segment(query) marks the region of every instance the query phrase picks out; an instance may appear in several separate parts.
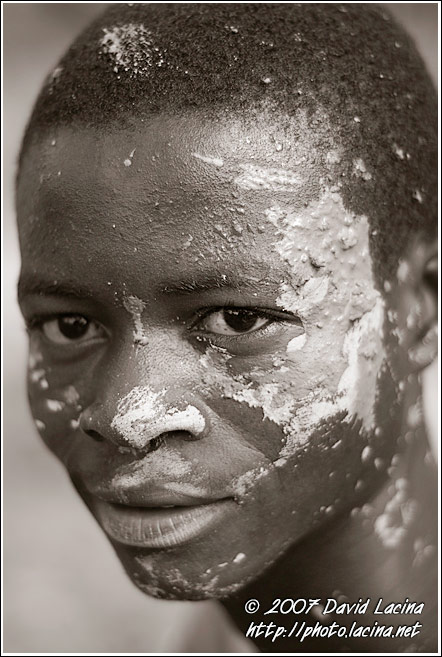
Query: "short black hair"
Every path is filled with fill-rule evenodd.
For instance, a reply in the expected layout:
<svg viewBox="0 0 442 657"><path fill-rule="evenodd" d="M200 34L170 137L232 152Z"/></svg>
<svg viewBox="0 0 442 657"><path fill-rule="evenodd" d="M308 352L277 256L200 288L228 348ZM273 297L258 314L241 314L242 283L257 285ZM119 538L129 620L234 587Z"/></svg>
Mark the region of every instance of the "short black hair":
<svg viewBox="0 0 442 657"><path fill-rule="evenodd" d="M334 140L342 146L343 155L329 165L331 185L337 181L346 206L355 213L369 216L371 229L370 246L378 280L391 275L411 236L419 231L430 241L437 232L437 94L412 41L384 10L374 5L343 4L245 3L154 4L113 4L79 36L47 79L38 98L24 135L20 163L31 141L60 125L101 126L113 121L122 126L133 117L198 110L209 116L240 115L267 104L277 116L294 117L301 110L309 118L311 131L320 133L317 108L326 110ZM358 174L363 178L356 183L354 172L355 153L360 163Z"/></svg>

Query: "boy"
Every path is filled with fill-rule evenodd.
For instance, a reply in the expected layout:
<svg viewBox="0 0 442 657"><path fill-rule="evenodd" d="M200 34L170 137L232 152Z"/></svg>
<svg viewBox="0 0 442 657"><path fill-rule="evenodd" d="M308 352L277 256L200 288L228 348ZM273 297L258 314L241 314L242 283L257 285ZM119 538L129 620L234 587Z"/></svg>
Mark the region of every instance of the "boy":
<svg viewBox="0 0 442 657"><path fill-rule="evenodd" d="M155 597L186 599L218 598L241 629L264 651L334 651L431 650L435 636L436 476L421 420L419 371L432 360L436 347L435 254L436 144L435 93L409 40L376 9L350 5L151 5L113 6L75 42L48 80L38 100L24 139L17 184L17 203L23 266L18 293L30 336L29 394L33 415L43 439L65 465L76 488L106 534L131 579L142 590ZM253 616L243 610L248 599L262 606ZM407 627L393 641L387 627Z"/></svg>

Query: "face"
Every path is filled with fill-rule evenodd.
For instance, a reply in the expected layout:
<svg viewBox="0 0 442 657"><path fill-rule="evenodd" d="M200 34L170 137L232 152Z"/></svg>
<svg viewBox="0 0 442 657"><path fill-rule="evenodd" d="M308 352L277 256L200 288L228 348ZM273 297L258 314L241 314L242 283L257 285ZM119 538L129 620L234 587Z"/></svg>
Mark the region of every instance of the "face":
<svg viewBox="0 0 442 657"><path fill-rule="evenodd" d="M108 537L131 578L142 590L159 597L196 598L227 596L256 577L308 532L357 504L383 477L395 448L391 436L399 433L395 387L389 374L385 303L375 286L370 255L368 217L355 215L344 203L332 169L340 157L337 143L320 152L299 115L297 140L264 117L213 122L194 116L137 121L127 130L59 128L28 150L17 193L23 266L20 287L21 306L30 334L29 395L34 420L44 441L64 464L75 486ZM354 185L367 185L369 173L355 154Z"/></svg>

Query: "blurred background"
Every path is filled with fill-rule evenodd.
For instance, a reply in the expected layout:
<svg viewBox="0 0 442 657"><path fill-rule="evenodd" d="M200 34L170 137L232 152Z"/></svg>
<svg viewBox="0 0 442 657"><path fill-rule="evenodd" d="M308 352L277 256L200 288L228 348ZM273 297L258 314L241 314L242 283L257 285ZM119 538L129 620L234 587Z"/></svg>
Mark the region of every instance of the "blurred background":
<svg viewBox="0 0 442 657"><path fill-rule="evenodd" d="M43 80L73 39L108 3L7 3L3 5L4 81L3 281L4 391L4 646L4 652L88 652L231 652L252 651L254 647L234 631L215 602L168 602L151 599L137 590L124 573L108 542L78 497L60 465L39 440L27 407L25 387L27 348L25 331L15 300L15 287L19 270L19 254L15 226L13 185L17 155L25 125ZM436 85L438 76L438 52L437 47L438 3L383 3L415 39ZM434 443L437 437L437 367L435 363L424 375L426 420Z"/></svg>

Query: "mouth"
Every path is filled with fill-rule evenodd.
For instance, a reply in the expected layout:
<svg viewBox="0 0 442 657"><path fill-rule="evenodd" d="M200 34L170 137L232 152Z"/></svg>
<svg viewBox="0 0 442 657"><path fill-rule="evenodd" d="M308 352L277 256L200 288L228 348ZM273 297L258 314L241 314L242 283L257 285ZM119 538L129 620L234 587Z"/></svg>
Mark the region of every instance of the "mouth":
<svg viewBox="0 0 442 657"><path fill-rule="evenodd" d="M225 498L208 503L196 504L189 506L165 505L154 507L129 506L124 504L109 502L95 497L93 506L98 520L105 533L114 541L134 547L153 548L168 548L185 544L192 540L205 534L226 515L235 503L232 498Z"/></svg>

